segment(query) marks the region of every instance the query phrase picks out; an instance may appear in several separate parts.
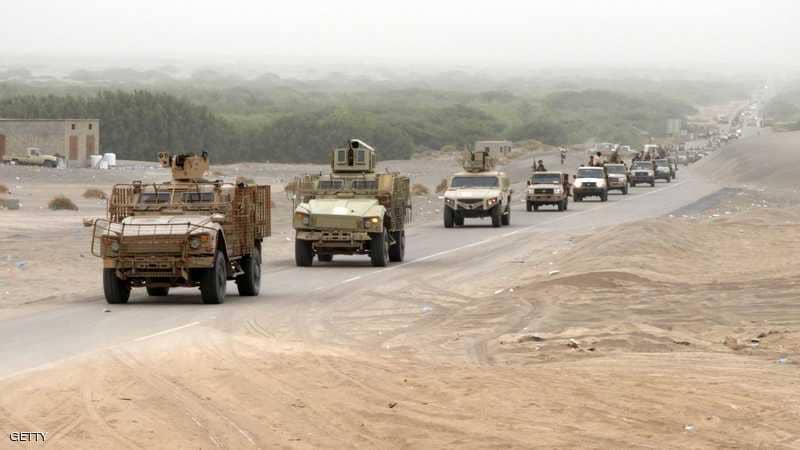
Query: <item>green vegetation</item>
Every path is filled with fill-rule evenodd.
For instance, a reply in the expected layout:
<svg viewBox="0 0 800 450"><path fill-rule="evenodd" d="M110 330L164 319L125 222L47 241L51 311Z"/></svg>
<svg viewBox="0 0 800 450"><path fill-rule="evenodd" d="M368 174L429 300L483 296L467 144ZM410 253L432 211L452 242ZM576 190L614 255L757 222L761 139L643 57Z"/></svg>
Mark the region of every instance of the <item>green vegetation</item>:
<svg viewBox="0 0 800 450"><path fill-rule="evenodd" d="M384 82L332 73L313 81L288 80L269 74L248 80L208 71L195 72L187 81L171 77L172 68L155 71L112 69L101 71L77 71L68 76L69 81L53 80L31 84L19 81L0 83L0 117L27 118L100 118L102 150L116 152L121 159L152 160L158 151L209 151L215 163L239 161L326 162L328 151L353 136L368 141L380 151L380 159L405 159L418 150L459 149L481 139L508 138L518 142L531 139L552 145L574 144L594 140L639 144L652 135L662 134L668 118L683 118L695 111L692 105L738 98L745 90L738 84L724 82L570 79L514 79L495 81L455 72L418 79L396 78Z"/></svg>

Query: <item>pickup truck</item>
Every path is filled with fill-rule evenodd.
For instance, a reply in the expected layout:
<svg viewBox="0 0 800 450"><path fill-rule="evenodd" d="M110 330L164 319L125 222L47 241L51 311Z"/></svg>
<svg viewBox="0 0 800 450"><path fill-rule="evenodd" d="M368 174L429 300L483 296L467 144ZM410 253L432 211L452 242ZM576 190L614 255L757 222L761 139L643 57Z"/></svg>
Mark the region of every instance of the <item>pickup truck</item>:
<svg viewBox="0 0 800 450"><path fill-rule="evenodd" d="M50 155L43 153L39 148L33 147L29 147L22 153L4 155L3 160L4 163L12 163L20 165L34 165L54 168L58 166L59 160L57 156Z"/></svg>

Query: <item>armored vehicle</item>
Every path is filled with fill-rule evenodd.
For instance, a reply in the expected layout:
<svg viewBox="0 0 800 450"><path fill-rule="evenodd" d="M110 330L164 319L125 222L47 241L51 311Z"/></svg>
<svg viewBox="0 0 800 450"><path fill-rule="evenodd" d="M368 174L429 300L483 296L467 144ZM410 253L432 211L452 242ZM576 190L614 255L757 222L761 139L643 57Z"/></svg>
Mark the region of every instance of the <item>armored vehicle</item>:
<svg viewBox="0 0 800 450"><path fill-rule="evenodd" d="M108 218L94 221L91 254L103 258L103 281L106 300L111 304L127 303L133 287L145 287L149 296L167 296L171 287L200 287L202 302L209 304L223 303L226 294L227 280L235 280L240 296L256 296L260 289L262 240L270 235L270 187L204 179L209 163L207 152L200 155L188 154L171 155L163 152L159 155L162 167L172 168L172 181L147 185L135 180L132 184L114 186L108 206Z"/></svg>
<svg viewBox="0 0 800 450"><path fill-rule="evenodd" d="M444 197L443 217L444 227L463 226L465 218L481 218L490 217L494 228L504 225L510 225L511 207L511 196L513 192L510 187L510 182L505 173L495 170L495 163L488 151L472 151L466 150L463 162L464 172L460 172L449 177Z"/></svg>
<svg viewBox="0 0 800 450"><path fill-rule="evenodd" d="M655 187L655 165L653 161L634 161L630 171L630 185L635 188L637 184L645 183Z"/></svg>
<svg viewBox="0 0 800 450"><path fill-rule="evenodd" d="M586 197L595 196L599 197L601 201L605 202L608 198L608 176L605 167L584 166L578 168L573 185L573 197L576 202L580 202Z"/></svg>
<svg viewBox="0 0 800 450"><path fill-rule="evenodd" d="M654 161L655 167L655 179L661 179L665 180L669 183L673 177L673 170L669 160L665 159L658 159Z"/></svg>
<svg viewBox="0 0 800 450"><path fill-rule="evenodd" d="M411 220L410 179L395 172L375 173L376 156L374 149L362 141L354 139L349 141L346 147L333 150L331 157L331 173L327 175L308 175L297 180L293 226L296 231L295 248L295 261L297 266L312 266L315 254L320 262L331 262L335 254L346 255L369 255L373 266L382 267L391 262L403 262L405 249L405 227Z"/></svg>
<svg viewBox="0 0 800 450"><path fill-rule="evenodd" d="M628 195L628 175L627 166L624 164L611 164L607 163L605 166L608 176L608 190L619 190L624 195Z"/></svg>
<svg viewBox="0 0 800 450"><path fill-rule="evenodd" d="M556 205L559 211L563 211L567 210L570 190L569 175L559 172L536 172L532 176L528 183L526 195L526 211L538 210L540 205Z"/></svg>

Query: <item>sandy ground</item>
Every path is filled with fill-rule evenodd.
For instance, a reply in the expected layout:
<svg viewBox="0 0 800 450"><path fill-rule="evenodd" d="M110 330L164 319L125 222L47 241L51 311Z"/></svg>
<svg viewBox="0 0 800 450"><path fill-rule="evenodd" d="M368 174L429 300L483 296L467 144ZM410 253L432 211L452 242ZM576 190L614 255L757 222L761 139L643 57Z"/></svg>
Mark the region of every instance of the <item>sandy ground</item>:
<svg viewBox="0 0 800 450"><path fill-rule="evenodd" d="M724 179L729 188L665 217L598 230L594 234L555 233L544 239L532 239L511 254L474 254L482 260L470 270L452 271L445 265L430 265L425 273L400 277L386 285L288 307L265 316L256 309L244 323L220 317L215 324L86 355L0 381L0 430L48 430L48 447L59 448L497 448L730 448L800 448L800 315L797 308L800 269L796 264L800 210L791 194L773 188L770 166L758 177L738 179L726 155L714 155L701 169ZM81 216L102 214L102 202L79 200L79 213L52 213L40 208L55 189L79 199L88 172L67 180L21 181L17 194L30 206L11 215L2 211L0 225L18 237L2 236L0 259L6 314L17 311L20 296L62 295L69 301L81 301L81 293L98 290L98 261L88 257L75 261L74 252L88 252ZM451 161L395 162L431 187L452 168ZM275 186L299 168L259 174L257 168L234 166L219 170L251 173ZM437 220L435 195L430 202L418 201L421 216ZM281 226L288 233L288 223L278 221L274 251L281 252ZM799 157L787 153L775 163L782 167ZM113 180L105 178L91 184L100 186ZM284 198L276 208L290 208ZM75 239L59 241L66 232Z"/></svg>

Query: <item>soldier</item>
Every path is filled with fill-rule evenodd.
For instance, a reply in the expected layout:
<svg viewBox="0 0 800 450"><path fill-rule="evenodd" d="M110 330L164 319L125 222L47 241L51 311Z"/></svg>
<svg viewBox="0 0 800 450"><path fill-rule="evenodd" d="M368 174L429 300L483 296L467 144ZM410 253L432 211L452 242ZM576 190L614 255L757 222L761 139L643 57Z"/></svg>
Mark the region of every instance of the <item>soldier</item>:
<svg viewBox="0 0 800 450"><path fill-rule="evenodd" d="M601 167L603 164L603 159L602 152L598 151L594 159L594 166Z"/></svg>
<svg viewBox="0 0 800 450"><path fill-rule="evenodd" d="M632 159L632 162L640 161L642 159L641 152L637 152Z"/></svg>
<svg viewBox="0 0 800 450"><path fill-rule="evenodd" d="M619 157L618 153L616 149L613 149L611 155L609 159L609 162L613 164L618 164L619 162Z"/></svg>
<svg viewBox="0 0 800 450"><path fill-rule="evenodd" d="M567 152L566 148L562 147L561 146L560 151L561 164L562 166L564 165L566 160Z"/></svg>
<svg viewBox="0 0 800 450"><path fill-rule="evenodd" d="M543 164L543 160L538 160L537 166L535 167L534 171L537 172L545 172L547 171Z"/></svg>

